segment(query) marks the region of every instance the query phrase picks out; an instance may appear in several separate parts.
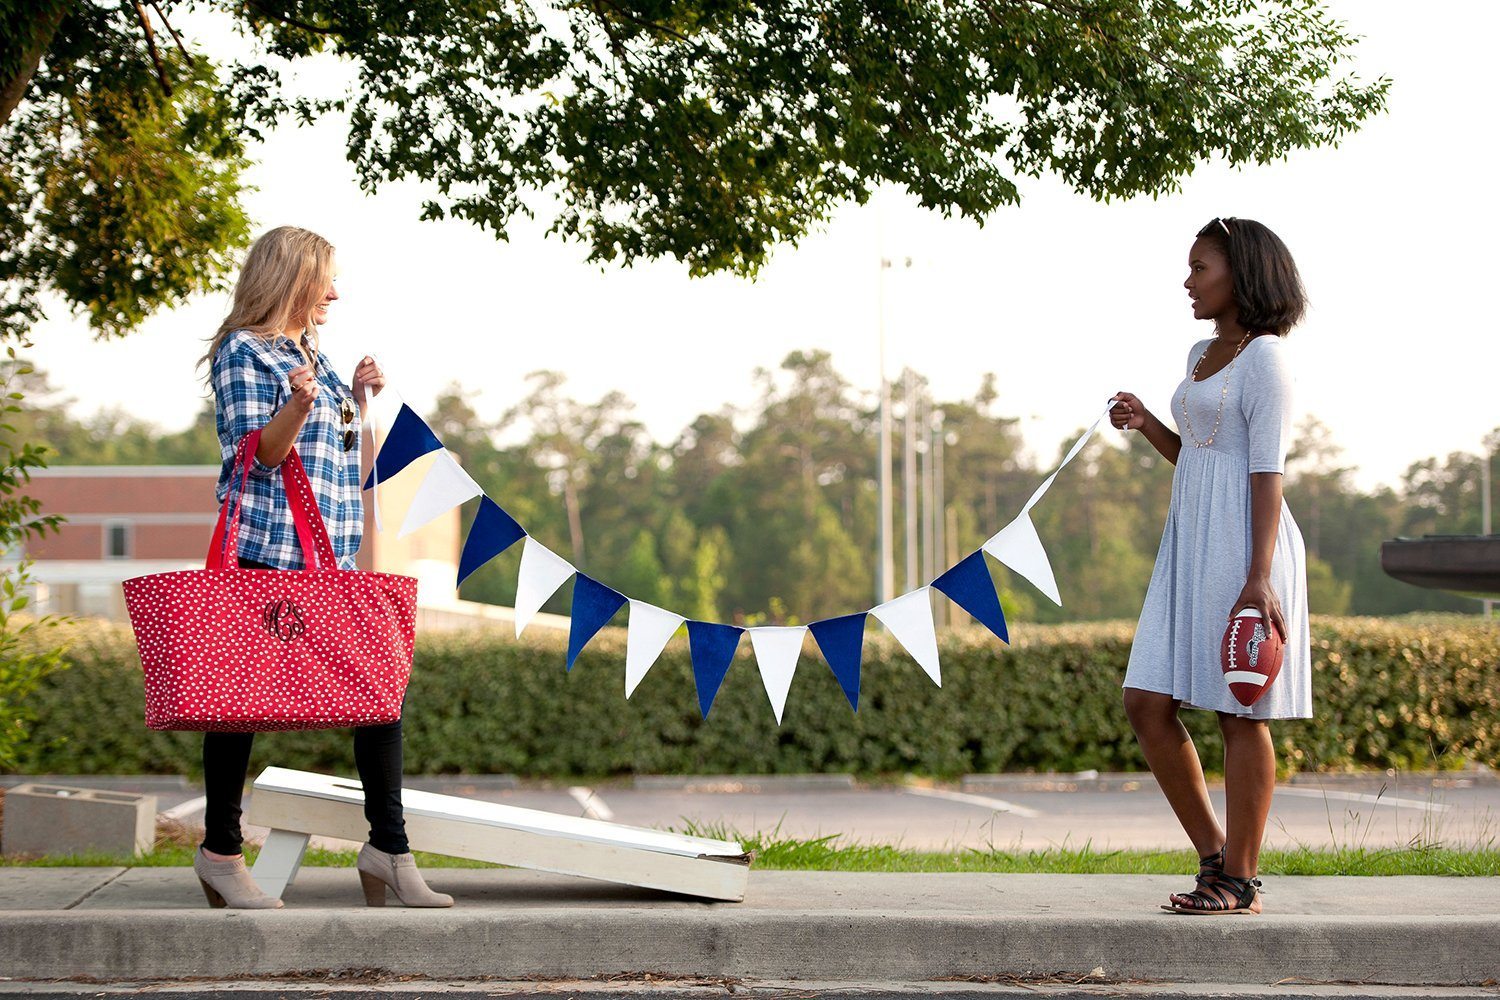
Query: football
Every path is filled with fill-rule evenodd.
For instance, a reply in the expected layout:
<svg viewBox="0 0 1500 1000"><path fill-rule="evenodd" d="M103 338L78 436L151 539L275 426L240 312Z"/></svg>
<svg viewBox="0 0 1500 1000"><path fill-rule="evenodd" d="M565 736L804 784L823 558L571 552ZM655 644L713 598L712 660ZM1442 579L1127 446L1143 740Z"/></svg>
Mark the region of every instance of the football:
<svg viewBox="0 0 1500 1000"><path fill-rule="evenodd" d="M1245 607L1230 622L1223 636L1221 655L1223 674L1232 694L1242 705L1249 707L1267 692L1281 670L1283 655L1283 642L1277 630L1264 621L1259 610Z"/></svg>

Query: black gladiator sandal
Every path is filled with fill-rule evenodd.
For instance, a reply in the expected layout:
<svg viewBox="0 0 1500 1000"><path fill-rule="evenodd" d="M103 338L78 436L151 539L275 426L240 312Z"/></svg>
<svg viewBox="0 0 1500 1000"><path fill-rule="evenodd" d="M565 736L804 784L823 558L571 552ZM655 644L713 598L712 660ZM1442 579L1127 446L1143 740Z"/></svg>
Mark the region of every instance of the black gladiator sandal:
<svg viewBox="0 0 1500 1000"><path fill-rule="evenodd" d="M1195 887L1200 890L1222 875L1224 870L1226 844L1212 855L1200 857L1199 862L1199 869L1195 877ZM1184 898L1189 894L1183 893L1173 893L1168 898L1174 901L1161 905L1161 909L1167 911L1175 911L1175 901Z"/></svg>
<svg viewBox="0 0 1500 1000"><path fill-rule="evenodd" d="M1177 901L1172 908L1174 912L1195 915L1217 915L1233 913L1260 913L1259 896L1261 882L1256 877L1242 878L1221 872L1215 880L1188 894L1174 897Z"/></svg>

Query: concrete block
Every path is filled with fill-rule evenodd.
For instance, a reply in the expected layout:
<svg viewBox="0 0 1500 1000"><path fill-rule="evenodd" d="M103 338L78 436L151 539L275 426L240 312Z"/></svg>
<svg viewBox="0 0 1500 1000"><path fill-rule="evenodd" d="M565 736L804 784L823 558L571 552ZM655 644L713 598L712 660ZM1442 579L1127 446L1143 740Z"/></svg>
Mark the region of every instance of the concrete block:
<svg viewBox="0 0 1500 1000"><path fill-rule="evenodd" d="M87 853L137 854L147 852L155 841L156 796L29 782L6 791L3 826L0 830L0 855L65 855Z"/></svg>

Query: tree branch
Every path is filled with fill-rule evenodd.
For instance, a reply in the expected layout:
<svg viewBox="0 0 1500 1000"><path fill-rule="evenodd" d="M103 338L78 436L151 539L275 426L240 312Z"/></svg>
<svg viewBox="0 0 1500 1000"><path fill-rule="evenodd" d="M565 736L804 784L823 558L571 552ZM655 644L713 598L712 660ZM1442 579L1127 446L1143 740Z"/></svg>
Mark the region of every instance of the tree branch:
<svg viewBox="0 0 1500 1000"><path fill-rule="evenodd" d="M1079 5L1061 0L1001 0L1010 6L1032 6L1044 8L1059 16L1072 17L1078 19L1078 27L1087 32L1093 32L1120 51L1131 51L1143 55L1177 79L1202 86L1207 84L1197 74L1185 73L1180 68L1146 46L1129 45L1114 34L1095 24L1088 24L1085 19L1089 11ZM1000 20L993 0L981 0L993 20Z"/></svg>
<svg viewBox="0 0 1500 1000"><path fill-rule="evenodd" d="M150 0L150 5L156 12L186 60L192 65L192 56L185 46L181 38L169 21L156 0Z"/></svg>
<svg viewBox="0 0 1500 1000"><path fill-rule="evenodd" d="M317 26L287 16L268 9L264 4L253 0L246 0L246 7L251 10L287 26L318 34L332 36L341 34L339 30L335 28Z"/></svg>
<svg viewBox="0 0 1500 1000"><path fill-rule="evenodd" d="M621 40L612 29L608 18L600 8L599 0L590 0L590 5L599 21L612 50L618 61L628 70L632 68L628 51Z"/></svg>
<svg viewBox="0 0 1500 1000"><path fill-rule="evenodd" d="M638 26L685 42L691 40L688 36L664 25L642 18L631 11L610 0L602 0L605 6L632 23Z"/></svg>
<svg viewBox="0 0 1500 1000"><path fill-rule="evenodd" d="M53 2L36 15L40 22L33 34L30 47L22 51L16 72L0 86L0 125L4 124L11 116L25 95L26 90L38 67L42 56L47 49L66 15L69 4L65 2Z"/></svg>
<svg viewBox="0 0 1500 1000"><path fill-rule="evenodd" d="M155 43L154 33L144 8L139 0L131 0L131 4L142 27L151 57L164 95L168 97L172 97L172 88L159 52Z"/></svg>

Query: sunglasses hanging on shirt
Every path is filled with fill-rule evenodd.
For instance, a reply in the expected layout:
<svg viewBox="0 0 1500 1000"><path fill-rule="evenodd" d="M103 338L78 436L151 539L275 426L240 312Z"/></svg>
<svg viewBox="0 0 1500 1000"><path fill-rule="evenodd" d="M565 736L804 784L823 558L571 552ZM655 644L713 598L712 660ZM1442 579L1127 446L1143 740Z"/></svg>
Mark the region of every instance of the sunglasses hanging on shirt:
<svg viewBox="0 0 1500 1000"><path fill-rule="evenodd" d="M342 422L347 425L352 425L355 414L355 406L352 397L344 396L341 401L341 410ZM345 452L351 451L356 440L356 432L352 426L348 426L343 432L342 439L342 447Z"/></svg>

